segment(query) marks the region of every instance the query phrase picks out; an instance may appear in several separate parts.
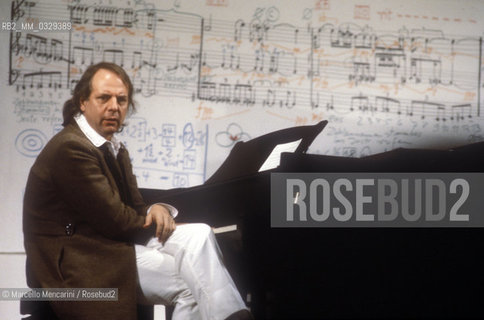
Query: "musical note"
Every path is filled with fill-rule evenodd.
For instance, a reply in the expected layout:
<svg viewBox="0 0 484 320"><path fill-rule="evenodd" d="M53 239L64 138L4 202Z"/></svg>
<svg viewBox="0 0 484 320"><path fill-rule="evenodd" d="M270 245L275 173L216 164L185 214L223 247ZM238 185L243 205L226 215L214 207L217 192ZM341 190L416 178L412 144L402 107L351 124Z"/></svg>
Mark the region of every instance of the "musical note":
<svg viewBox="0 0 484 320"><path fill-rule="evenodd" d="M372 75L372 81L376 79L377 75L382 78L386 75L393 78L396 81L400 80L403 84L406 80L405 75L405 55L398 53L375 53L375 68L374 75Z"/></svg>
<svg viewBox="0 0 484 320"><path fill-rule="evenodd" d="M72 63L75 65L80 67L88 65L92 65L94 61L94 52L93 48L83 47L74 46L73 48L73 52Z"/></svg>
<svg viewBox="0 0 484 320"><path fill-rule="evenodd" d="M234 48L232 45L231 49L230 58L230 63L229 67L230 69L234 69L235 66L234 61L235 57L234 52ZM237 68L238 70L238 66L240 63L240 57L238 57L238 61L236 70Z"/></svg>
<svg viewBox="0 0 484 320"><path fill-rule="evenodd" d="M233 101L236 103L240 103L248 105L254 104L255 102L255 91L252 86L253 85L243 84L236 84L234 90L234 96Z"/></svg>
<svg viewBox="0 0 484 320"><path fill-rule="evenodd" d="M329 111L334 110L334 97L335 96L331 95L331 99L329 103L328 101L326 104L326 110Z"/></svg>
<svg viewBox="0 0 484 320"><path fill-rule="evenodd" d="M245 22L242 20L240 19L236 21L234 25L234 41L237 42L242 40L242 33L245 26Z"/></svg>
<svg viewBox="0 0 484 320"><path fill-rule="evenodd" d="M50 54L48 58L53 60L54 62L57 61L63 60L63 41L62 41L55 39L51 39L50 46Z"/></svg>
<svg viewBox="0 0 484 320"><path fill-rule="evenodd" d="M321 45L321 36L322 28L318 28L318 30L316 34L314 34L314 30L312 28L311 31L311 41L312 49L319 49ZM330 31L333 32L333 30Z"/></svg>
<svg viewBox="0 0 484 320"><path fill-rule="evenodd" d="M193 70L198 63L199 58L199 54L190 54L190 59L188 63L183 63L181 64L181 68L186 70L190 72ZM178 59L178 54L177 57Z"/></svg>
<svg viewBox="0 0 484 320"><path fill-rule="evenodd" d="M429 84L433 85L441 83L441 61L434 59L412 58L411 61L411 69L410 73L411 75L410 79L415 79L415 83L420 83L424 78L428 79Z"/></svg>
<svg viewBox="0 0 484 320"><path fill-rule="evenodd" d="M226 61L225 63L226 57L226 49L224 46L222 49L222 59L221 66L224 70L226 66Z"/></svg>
<svg viewBox="0 0 484 320"><path fill-rule="evenodd" d="M142 95L145 97L150 97L156 94L157 90L157 84L159 80L159 79L149 76L147 81L143 79L141 79L142 89ZM152 72L152 68L150 68L150 75Z"/></svg>
<svg viewBox="0 0 484 320"><path fill-rule="evenodd" d="M267 89L266 97L263 101L263 106L267 106L271 107L274 106L276 98L276 92L270 89Z"/></svg>
<svg viewBox="0 0 484 320"><path fill-rule="evenodd" d="M201 83L199 93L199 99L204 100L215 101L216 99L216 84L212 82L207 82L205 81Z"/></svg>
<svg viewBox="0 0 484 320"><path fill-rule="evenodd" d="M119 9L110 7L95 7L93 11L93 25L100 26L113 26L113 22L114 22L118 12L119 12Z"/></svg>
<svg viewBox="0 0 484 320"><path fill-rule="evenodd" d="M357 85L360 82L371 82L375 80L375 76L371 75L370 70L370 64L365 62L353 62L353 73L349 75L349 79L350 81L354 80Z"/></svg>
<svg viewBox="0 0 484 320"><path fill-rule="evenodd" d="M155 27L156 13L154 10L151 10L146 13L147 14L146 23L146 29L150 30L154 30Z"/></svg>
<svg viewBox="0 0 484 320"><path fill-rule="evenodd" d="M375 103L376 109L384 113L396 112L399 116L401 113L401 106L400 101L397 100L392 98L376 96Z"/></svg>
<svg viewBox="0 0 484 320"><path fill-rule="evenodd" d="M468 118L472 118L472 113L471 115L472 108L471 104L462 104L458 105L453 105L451 108L451 115L450 119L459 121L463 120L467 117Z"/></svg>
<svg viewBox="0 0 484 320"><path fill-rule="evenodd" d="M170 72L177 70L179 67L179 55L177 52L176 61L176 62L174 66L169 66L167 67L167 71Z"/></svg>
<svg viewBox="0 0 484 320"><path fill-rule="evenodd" d="M142 67L142 52L138 51L134 51L133 53L133 57L131 67L133 69L138 69Z"/></svg>
<svg viewBox="0 0 484 320"><path fill-rule="evenodd" d="M377 37L373 34L369 34L366 32L361 32L363 33L356 34L354 37L354 48L359 49L372 49L374 45L376 38Z"/></svg>
<svg viewBox="0 0 484 320"><path fill-rule="evenodd" d="M421 110L421 119L425 119L427 115L435 115L435 120L440 121L440 120L445 121L445 105L438 103L426 101L412 100L410 105L407 110L407 115L412 116L414 115L414 110L416 109Z"/></svg>
<svg viewBox="0 0 484 320"><path fill-rule="evenodd" d="M89 21L87 17L87 13L89 9L90 8L86 5L73 5L75 6L70 6L68 7L70 11L70 18L72 22L72 23L79 24L85 24Z"/></svg>
<svg viewBox="0 0 484 320"><path fill-rule="evenodd" d="M279 64L279 52L275 51L271 53L270 60L269 71L270 73L274 73L278 72Z"/></svg>
<svg viewBox="0 0 484 320"><path fill-rule="evenodd" d="M47 38L31 34L27 34L26 39L26 41L24 47L24 54L28 57L34 55L34 57L42 57L46 55Z"/></svg>
<svg viewBox="0 0 484 320"><path fill-rule="evenodd" d="M437 110L436 121L446 121L446 109L444 105L439 105L441 106L437 106Z"/></svg>
<svg viewBox="0 0 484 320"><path fill-rule="evenodd" d="M203 29L208 32L212 30L212 15L210 15L209 18L209 22L206 26L204 23L204 27Z"/></svg>
<svg viewBox="0 0 484 320"><path fill-rule="evenodd" d="M269 25L258 20L253 20L255 21L252 21L249 27L249 38L251 42L255 41L261 44L266 40L268 40L268 32L270 29Z"/></svg>
<svg viewBox="0 0 484 320"><path fill-rule="evenodd" d="M255 58L254 71L257 71L262 72L264 69L264 51L263 49L259 49L255 51Z"/></svg>
<svg viewBox="0 0 484 320"><path fill-rule="evenodd" d="M316 92L316 97L315 101L311 95L311 105L312 109L320 108L319 107L320 100L320 96L319 92Z"/></svg>
<svg viewBox="0 0 484 320"><path fill-rule="evenodd" d="M332 47L341 48L351 48L353 44L353 36L354 34L350 31L348 26L346 26L346 30L341 30L341 28L337 30L336 36L334 30L335 29L331 29L330 35L331 39L330 42Z"/></svg>
<svg viewBox="0 0 484 320"><path fill-rule="evenodd" d="M291 109L296 105L296 91L292 92L288 90L286 92L286 99L284 104L286 108Z"/></svg>
<svg viewBox="0 0 484 320"><path fill-rule="evenodd" d="M48 88L52 88L55 90L62 88L62 82L61 77L62 79L62 74L61 72L57 72L53 71L55 72L47 72L44 74L48 75L48 80L49 78L48 84Z"/></svg>
<svg viewBox="0 0 484 320"><path fill-rule="evenodd" d="M35 7L36 6L36 2L30 1L24 1L23 4L23 6L27 8L28 12L27 17L27 19L30 19L32 17L31 12L31 8Z"/></svg>
<svg viewBox="0 0 484 320"><path fill-rule="evenodd" d="M50 71L48 72L40 72L28 73L23 75L22 88L24 90L29 89L41 89L45 88L57 90L58 88L62 88L61 78L62 74L60 71ZM27 84L30 80L30 84L28 86ZM47 86L44 85L47 84Z"/></svg>
<svg viewBox="0 0 484 320"><path fill-rule="evenodd" d="M369 102L369 98L366 96L358 95L360 96L351 97L351 103L350 108L351 112L356 110L365 112L371 110L373 110Z"/></svg>
<svg viewBox="0 0 484 320"><path fill-rule="evenodd" d="M119 65L122 67L124 66L124 51L119 49L107 49L103 51L103 61L109 61Z"/></svg>
<svg viewBox="0 0 484 320"><path fill-rule="evenodd" d="M219 84L219 91L217 99L218 102L231 102L231 85L227 83L223 83Z"/></svg>
<svg viewBox="0 0 484 320"><path fill-rule="evenodd" d="M124 27L129 28L133 27L133 25L136 19L136 16L134 10L130 8L119 9L123 12L122 15L122 23L118 23L117 20L118 22L117 14L116 17L116 27ZM118 12L115 13L118 14Z"/></svg>
<svg viewBox="0 0 484 320"><path fill-rule="evenodd" d="M400 68L399 58L404 56L400 54L380 53L376 53L375 56L377 63L375 64L379 67L381 67Z"/></svg>

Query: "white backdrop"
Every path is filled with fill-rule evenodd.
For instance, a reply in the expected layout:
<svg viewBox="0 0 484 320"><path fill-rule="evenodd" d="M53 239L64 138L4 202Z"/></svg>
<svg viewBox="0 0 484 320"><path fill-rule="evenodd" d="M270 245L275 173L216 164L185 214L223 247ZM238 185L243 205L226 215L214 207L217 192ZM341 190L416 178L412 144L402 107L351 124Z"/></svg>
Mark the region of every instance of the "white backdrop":
<svg viewBox="0 0 484 320"><path fill-rule="evenodd" d="M105 60L118 63L128 71L135 85L138 110L129 120L129 126L119 135L130 151L140 186L165 189L201 184L219 167L236 141L252 138L277 129L329 120L329 124L310 149L311 153L358 157L400 147L424 147L441 148L483 140L482 48L484 1L351 1L317 0L282 1L226 0L118 1L104 0L2 1L0 15L2 27L0 34L0 91L2 99L0 122L1 173L0 252L23 252L21 225L22 196L28 171L36 156L48 140L61 129L61 108L82 73L90 64Z"/></svg>

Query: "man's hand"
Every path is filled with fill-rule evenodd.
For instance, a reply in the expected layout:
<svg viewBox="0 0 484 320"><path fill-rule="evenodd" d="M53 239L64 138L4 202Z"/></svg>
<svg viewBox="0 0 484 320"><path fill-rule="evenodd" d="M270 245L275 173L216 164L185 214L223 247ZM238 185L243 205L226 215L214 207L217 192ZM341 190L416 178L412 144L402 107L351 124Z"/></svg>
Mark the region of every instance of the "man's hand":
<svg viewBox="0 0 484 320"><path fill-rule="evenodd" d="M162 244L164 243L174 231L176 227L175 221L174 220L167 209L163 205L154 204L151 208L145 220L144 228L148 228L154 221L156 224L156 236Z"/></svg>

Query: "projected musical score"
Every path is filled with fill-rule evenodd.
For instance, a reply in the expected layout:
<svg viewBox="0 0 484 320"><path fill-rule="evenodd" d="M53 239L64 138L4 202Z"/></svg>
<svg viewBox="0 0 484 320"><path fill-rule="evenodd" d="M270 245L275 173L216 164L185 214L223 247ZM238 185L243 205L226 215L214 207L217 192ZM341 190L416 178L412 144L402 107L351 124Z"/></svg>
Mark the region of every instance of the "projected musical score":
<svg viewBox="0 0 484 320"><path fill-rule="evenodd" d="M224 119L231 123L240 123L238 117L256 110L275 120L289 121L294 125L303 125L326 119L337 125L346 121L345 117L353 117L356 126L347 132L328 127L325 133L334 137L334 142L348 145L320 148L318 152L359 156L369 154L378 146L386 150L394 147L410 145L418 136L398 135L401 119L421 133L431 127L436 132L462 134L477 141L483 137L479 122L482 117L482 37L474 35L454 34L439 29L395 24L385 30L371 18L369 6L355 5L354 17L348 17L349 22L331 17L331 2L303 2L299 19L289 19L277 5L270 6L256 5L236 18L188 11L175 2L171 9L161 9L159 3L143 1L97 2L86 0L66 2L11 1L11 21L17 24L62 21L70 23L71 29L43 32L10 30L8 83L16 91L15 112L17 121L24 123L46 123L53 126L52 132L43 132L47 136L59 130L61 105L88 66L100 61L110 61L121 65L130 75L137 96L152 99L174 99L192 107L190 118L162 124L167 129L174 125L179 132L186 123ZM179 174L193 174L187 180L202 180L206 173L204 164L208 144L228 149L232 144L208 136L209 126L202 130L203 143L188 146L178 143L176 148L164 149L182 136L157 138L153 131L164 131L151 119L145 119L145 126L152 129L141 130L146 140L132 140L133 126L144 126L133 120L130 124L130 135L125 135L126 142L136 146L135 167L146 169L136 175L169 181L173 185L183 185L187 179ZM382 131L365 137L363 127L381 125ZM218 3L207 1L204 6L231 10L228 2ZM392 13L381 9L376 16L382 21L390 20ZM164 166L168 167L171 176L154 170ZM247 137L264 133L248 132ZM169 151L176 156L166 158ZM212 133L221 130L219 125Z"/></svg>

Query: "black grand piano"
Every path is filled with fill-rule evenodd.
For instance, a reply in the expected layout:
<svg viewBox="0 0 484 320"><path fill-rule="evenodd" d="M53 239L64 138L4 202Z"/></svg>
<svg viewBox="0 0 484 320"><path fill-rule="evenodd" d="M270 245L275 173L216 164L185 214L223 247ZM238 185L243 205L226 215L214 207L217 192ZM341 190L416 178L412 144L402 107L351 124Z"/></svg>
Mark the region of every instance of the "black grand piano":
<svg viewBox="0 0 484 320"><path fill-rule="evenodd" d="M447 150L399 149L362 158L351 158L305 154L307 148L327 123L322 122L316 125L286 129L235 145L228 158L216 173L204 185L183 189L163 190L141 189L147 203L165 202L176 206L180 212L177 222L203 222L215 227L237 225L236 231L219 234L219 240L228 268L251 309L256 319L397 318L478 318L484 317L484 229L477 228L270 228L270 174L277 172L484 172L484 141ZM257 171L275 145L300 139L302 141L295 153L282 153L280 165L276 168L262 173Z"/></svg>

